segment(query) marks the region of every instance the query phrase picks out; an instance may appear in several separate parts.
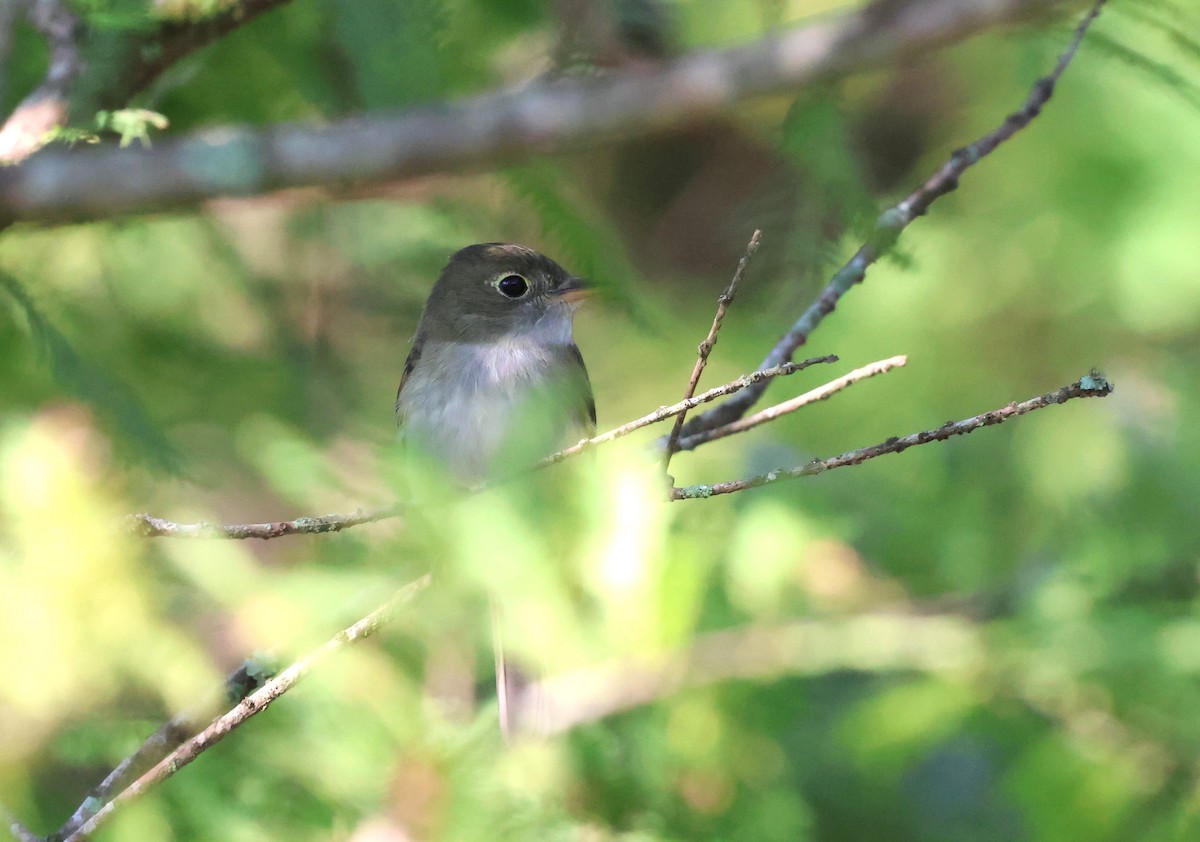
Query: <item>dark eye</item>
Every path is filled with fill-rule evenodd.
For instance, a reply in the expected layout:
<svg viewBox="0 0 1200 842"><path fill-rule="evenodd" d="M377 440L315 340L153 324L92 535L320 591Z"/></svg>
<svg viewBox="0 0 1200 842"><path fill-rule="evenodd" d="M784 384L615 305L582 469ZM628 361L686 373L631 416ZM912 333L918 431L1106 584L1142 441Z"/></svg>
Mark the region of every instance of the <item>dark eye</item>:
<svg viewBox="0 0 1200 842"><path fill-rule="evenodd" d="M527 294L529 290L529 284L525 278L516 274L512 274L503 277L497 282L496 286L500 293L510 299L517 299L521 298Z"/></svg>

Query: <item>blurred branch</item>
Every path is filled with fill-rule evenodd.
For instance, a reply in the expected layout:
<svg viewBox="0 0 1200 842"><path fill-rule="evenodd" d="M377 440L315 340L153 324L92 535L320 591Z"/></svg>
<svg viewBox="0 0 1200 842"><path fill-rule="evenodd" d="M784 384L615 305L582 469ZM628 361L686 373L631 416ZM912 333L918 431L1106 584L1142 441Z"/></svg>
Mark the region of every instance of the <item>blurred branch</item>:
<svg viewBox="0 0 1200 842"><path fill-rule="evenodd" d="M37 836L20 822L10 810L4 805L0 803L0 823L6 825L12 838L18 842L42 842Z"/></svg>
<svg viewBox="0 0 1200 842"><path fill-rule="evenodd" d="M401 178L515 160L574 146L595 146L618 138L634 137L701 116L728 111L742 100L844 75L943 45L1002 22L1019 20L1063 6L1066 0L882 0L844 14L730 49L698 51L648 70L627 69L596 78L562 80L389 115L369 115L321 126L282 125L260 131L226 128L161 142L150 149L99 148L49 151L19 167L0 172L0 218L48 222L101 217L192 205L217 196L255 194L288 187L323 186Z"/></svg>
<svg viewBox="0 0 1200 842"><path fill-rule="evenodd" d="M903 671L919 670L932 672L959 669L978 661L981 644L977 631L967 618L956 615L922 615L899 613L878 613L831 619L807 619L775 627L749 627L698 635L688 648L672 652L628 659L559 675L541 681L536 689L545 703L535 722L526 723L530 730L551 736L669 696L680 690L735 680L764 680L783 675L820 675L836 670Z"/></svg>
<svg viewBox="0 0 1200 842"><path fill-rule="evenodd" d="M735 295L737 287L749 263L759 246L761 238L761 231L756 229L752 235L743 256L739 261L730 283L725 291L718 299L718 305L711 328L707 336L697 349L698 356L684 396L685 401L693 396L710 354L716 343L725 314ZM664 472L668 471L670 461L677 448L679 438L686 416L686 409L677 415L665 447L664 462Z"/></svg>
<svg viewBox="0 0 1200 842"><path fill-rule="evenodd" d="M824 318L834 310L841 297L855 285L862 282L869 267L890 251L902 232L912 221L925 214L934 201L956 189L960 176L1035 119L1054 93L1056 84L1071 62L1091 24L1100 12L1106 0L1097 0L1078 25L1071 43L1060 56L1052 72L1035 83L1021 108L1008 116L1000 126L964 148L956 150L943 166L905 199L879 216L872 237L835 273L827 286L762 361L760 368L773 367L787 361L808 339ZM693 419L683 428L682 436L688 438L739 419L759 400L770 383L763 382Z"/></svg>
<svg viewBox="0 0 1200 842"><path fill-rule="evenodd" d="M402 513L402 507L396 504L369 510L359 509L352 513L301 517L294 520L243 524L218 524L206 522L180 523L167 520L145 513L132 514L125 517L122 526L123 530L140 537L167 537L245 539L251 538L268 539L297 534L318 534L341 531L346 528L396 517Z"/></svg>
<svg viewBox="0 0 1200 842"><path fill-rule="evenodd" d="M286 4L291 0L240 0L217 14L197 20L167 20L139 40L138 48L133 51L133 57L114 89L103 93L102 100L111 107L123 107L129 98L147 87L172 65L193 52L213 42L271 10Z"/></svg>
<svg viewBox="0 0 1200 842"><path fill-rule="evenodd" d="M704 499L717 495L737 492L774 483L781 480L814 475L836 468L855 465L888 453L899 453L910 447L948 439L954 436L967 434L983 427L999 424L1030 412L1080 397L1104 397L1111 393L1113 387L1099 372L1094 372L1077 382L1050 393L956 422L951 421L936 429L888 439L882 443L792 468L781 468L768 473L744 479L707 485L696 485L672 489L671 500Z"/></svg>
<svg viewBox="0 0 1200 842"><path fill-rule="evenodd" d="M704 443L743 432L774 420L808 405L822 401L858 382L884 373L907 364L907 356L900 355L864 366L799 396L775 405L732 423L689 437L679 444L679 450L691 450Z"/></svg>
<svg viewBox="0 0 1200 842"><path fill-rule="evenodd" d="M69 110L69 88L84 67L77 38L80 28L78 18L59 0L33 0L27 11L31 24L45 37L50 55L46 76L37 88L22 100L0 129L0 165L19 162L42 146L50 132L65 124Z"/></svg>
<svg viewBox="0 0 1200 842"><path fill-rule="evenodd" d="M72 835L117 793L146 772L187 739L198 732L203 722L208 721L231 704L241 701L265 683L264 669L256 658L245 662L225 680L220 694L191 710L179 714L165 723L108 774L103 781L91 790L68 821L55 833L49 836L48 840L62 840Z"/></svg>
<svg viewBox="0 0 1200 842"><path fill-rule="evenodd" d="M328 655L347 645L368 637L383 625L399 607L409 602L430 584L432 578L428 574L397 591L392 597L369 614L337 634L319 648L298 659L201 731L183 742L146 772L101 806L96 806L89 818L63 838L64 842L79 842L91 836L112 814L119 806L140 796L156 785L166 780L248 720L262 711L301 680L314 665Z"/></svg>

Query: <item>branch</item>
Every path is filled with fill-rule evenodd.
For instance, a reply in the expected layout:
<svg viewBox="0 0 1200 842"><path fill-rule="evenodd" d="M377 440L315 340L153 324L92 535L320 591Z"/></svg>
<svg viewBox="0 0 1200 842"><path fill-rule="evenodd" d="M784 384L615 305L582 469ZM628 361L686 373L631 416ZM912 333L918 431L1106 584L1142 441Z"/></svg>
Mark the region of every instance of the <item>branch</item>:
<svg viewBox="0 0 1200 842"><path fill-rule="evenodd" d="M912 670L940 672L975 661L981 644L978 634L966 618L954 615L924 616L897 612L869 614L837 619L806 619L780 626L741 628L699 635L690 646L677 651L626 659L548 678L538 683L535 692L545 701L536 722L528 723L532 731L550 735L565 733L577 727L669 696L681 690L733 680L764 680L783 675L817 675L840 669L873 671ZM846 645L847 641L872 641L869 647Z"/></svg>
<svg viewBox="0 0 1200 842"><path fill-rule="evenodd" d="M145 513L132 514L125 517L121 526L124 531L139 537L223 538L228 539L246 539L250 538L269 539L287 535L328 533L359 525L397 517L402 513L403 507L396 504L369 510L359 509L352 513L301 517L294 520L244 524L216 524L207 522L179 523L167 520Z"/></svg>
<svg viewBox="0 0 1200 842"><path fill-rule="evenodd" d="M386 622L398 607L410 601L431 583L431 577L427 574L396 592L392 597L365 617L340 632L319 648L300 658L193 737L184 742L147 772L94 812L82 825L65 837L64 842L81 842L91 836L112 814L119 806L142 795L154 786L166 780L249 719L266 709L270 704L294 686L317 662L346 645L370 636Z"/></svg>
<svg viewBox="0 0 1200 842"><path fill-rule="evenodd" d="M396 517L404 512L403 503L369 510L359 509L352 513L299 518L288 521L242 524L216 524L208 522L179 523L144 513L132 514L125 517L121 524L121 530L139 537L164 537L242 539L252 538L269 539L289 535L334 532L362 524L380 521ZM583 440L544 459L538 467L551 465L595 447L626 436L637 430L672 417L682 412L771 378L794 374L816 364L837 362L837 356L827 355L754 372L686 400L664 407L592 438ZM481 490L487 485L482 485L473 490Z"/></svg>
<svg viewBox="0 0 1200 842"><path fill-rule="evenodd" d="M790 359L827 315L833 312L842 296L857 284L862 282L869 267L890 251L904 229L917 218L925 214L934 201L956 189L960 178L966 171L1031 122L1050 99L1058 81L1072 60L1090 25L1100 13L1105 0L1097 0L1078 25L1071 42L1061 55L1053 72L1035 82L1022 108L1007 117L1003 124L966 147L956 150L942 167L905 199L879 216L872 237L858 249L851 259L836 272L819 296L776 344L760 364L761 369L776 366ZM769 384L763 383L693 419L684 427L682 435L687 438L739 419L760 399Z"/></svg>
<svg viewBox="0 0 1200 842"><path fill-rule="evenodd" d="M623 437L639 429L655 424L707 402L729 395L767 380L796 373L816 364L837 362L839 358L833 355L807 359L799 363L789 363L769 369L761 369L742 376L735 380L669 406L665 406L634 420L606 432L585 440L545 458L540 464L545 465L554 464L589 449Z"/></svg>
<svg viewBox="0 0 1200 842"><path fill-rule="evenodd" d="M40 85L21 102L0 129L0 165L17 163L39 149L45 142L50 132L66 123L69 110L69 88L84 66L76 39L80 27L78 19L60 0L34 0L28 14L34 27L45 36L50 53L47 73Z"/></svg>
<svg viewBox="0 0 1200 842"><path fill-rule="evenodd" d="M818 474L836 468L855 465L889 453L899 453L910 447L948 439L954 436L967 434L979 428L994 425L1048 406L1063 403L1071 399L1085 397L1104 397L1112 392L1113 386L1098 372L1094 371L1079 381L1050 393L956 422L951 421L936 429L888 439L880 444L852 451L823 460L815 460L803 466L779 469L746 479L707 485L696 485L672 489L670 500L706 499L713 496L737 492L774 483L782 480Z"/></svg>
<svg viewBox="0 0 1200 842"><path fill-rule="evenodd" d="M190 206L218 196L248 195L297 186L338 186L356 182L398 179L516 160L573 147L602 145L615 139L642 136L701 116L728 111L741 100L799 87L873 67L957 40L1002 22L1018 20L1062 6L1066 0L886 0L743 46L722 50L701 50L650 70L630 69L597 78L564 80L386 115L372 115L334 122L324 127L284 125L259 131L227 128L156 143L153 148L56 150L0 174L0 215L12 220L67 221Z"/></svg>
<svg viewBox="0 0 1200 842"><path fill-rule="evenodd" d="M249 694L262 686L274 671L265 676L266 670L256 658L247 660L225 680L220 694L190 711L180 713L164 724L110 772L103 781L91 790L67 822L47 839L62 840L72 835L117 793L146 772L200 729L203 722L209 721L228 705L242 701Z"/></svg>
<svg viewBox="0 0 1200 842"><path fill-rule="evenodd" d="M750 416L720 427L697 434L682 441L679 445L679 450L691 450L704 443L743 432L774 420L808 405L822 401L858 382L906 365L907 356L896 356L888 359L869 364L794 398L763 410Z"/></svg>
<svg viewBox="0 0 1200 842"><path fill-rule="evenodd" d="M11 811L4 805L0 803L0 823L6 826L12 838L16 842L41 842L39 837L22 824Z"/></svg>
<svg viewBox="0 0 1200 842"><path fill-rule="evenodd" d="M157 29L140 39L130 64L124 69L122 77L113 90L101 94L102 103L110 107L120 107L126 105L128 99L148 86L179 60L250 22L267 12L286 4L291 0L239 0L230 7L212 16L198 20L171 20L163 22Z"/></svg>
<svg viewBox="0 0 1200 842"><path fill-rule="evenodd" d="M733 301L737 288L744 273L759 246L761 238L761 231L756 229L751 237L743 256L739 261L732 279L727 289L718 299L718 305L711 328L706 338L698 347L698 355L683 400L693 397L697 385L706 365L708 357L716 343L725 314L729 306ZM687 410L684 410L677 415L666 444L664 458L664 473L669 467L669 463L677 447Z"/></svg>

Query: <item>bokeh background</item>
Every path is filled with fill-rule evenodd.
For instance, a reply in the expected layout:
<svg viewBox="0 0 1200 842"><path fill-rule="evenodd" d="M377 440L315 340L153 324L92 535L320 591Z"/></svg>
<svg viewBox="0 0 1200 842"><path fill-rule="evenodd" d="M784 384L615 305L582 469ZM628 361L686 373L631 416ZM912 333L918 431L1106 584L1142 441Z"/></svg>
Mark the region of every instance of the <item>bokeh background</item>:
<svg viewBox="0 0 1200 842"><path fill-rule="evenodd" d="M350 510L395 499L393 396L423 299L449 253L472 241L519 241L545 251L601 289L576 322L604 429L679 398L720 293L755 227L764 242L728 317L702 387L751 370L888 206L1020 104L1069 39L1074 13L995 31L928 55L642 138L480 172L211 202L200 210L51 227L20 224L0 233L0 800L40 834L54 830L116 762L255 651L302 654L430 568L436 584L376 637L326 660L303 685L168 782L121 811L100 839L729 839L1190 839L1200 832L1200 477L1200 215L1200 18L1186 3L1124 1L1105 10L1042 116L965 177L838 306L804 351L842 359L773 385L777 401L872 360L907 353L908 366L767 427L674 459L679 483L725 480L849 450L1050 391L1098 366L1117 391L850 469L723 498L663 505L641 460L655 431L599 454L586 488L565 514L535 493L498 493L420 523L388 522L329 535L250 543L131 539L114 527L125 512L242 523ZM841 8L827 2L616 2L597 25L576 4L487 0L295 0L178 64L138 102L170 118L171 134L233 123L322 120L515 85L565 66L572 72L747 41ZM760 633L754 652L781 653L770 670L685 689L547 740L504 746L491 707L487 589L501 591L527 640L558 671L705 644L719 634ZM211 13L220 3L74 2L100 43L158 16ZM15 31L3 92L6 114L45 72L45 45L24 24ZM466 670L478 702L451 710L440 687ZM756 673L746 651L727 650L725 674Z"/></svg>

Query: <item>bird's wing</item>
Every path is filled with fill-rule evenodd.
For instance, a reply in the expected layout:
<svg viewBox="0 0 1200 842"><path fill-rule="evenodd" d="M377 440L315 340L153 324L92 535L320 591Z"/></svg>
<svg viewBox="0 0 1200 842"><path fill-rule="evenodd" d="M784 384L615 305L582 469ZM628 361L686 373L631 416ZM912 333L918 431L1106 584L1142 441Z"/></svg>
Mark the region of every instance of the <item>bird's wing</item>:
<svg viewBox="0 0 1200 842"><path fill-rule="evenodd" d="M395 409L399 423L400 402L404 387L421 356L422 343L415 341L413 346L407 357L403 370L402 376L397 391Z"/></svg>

